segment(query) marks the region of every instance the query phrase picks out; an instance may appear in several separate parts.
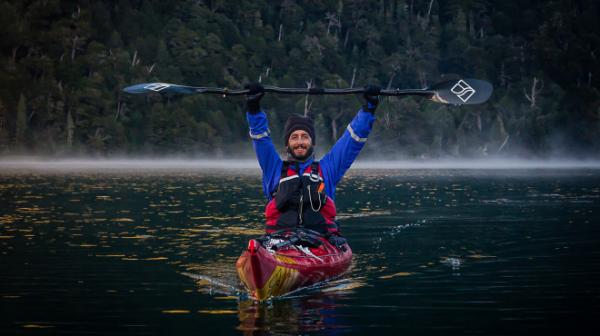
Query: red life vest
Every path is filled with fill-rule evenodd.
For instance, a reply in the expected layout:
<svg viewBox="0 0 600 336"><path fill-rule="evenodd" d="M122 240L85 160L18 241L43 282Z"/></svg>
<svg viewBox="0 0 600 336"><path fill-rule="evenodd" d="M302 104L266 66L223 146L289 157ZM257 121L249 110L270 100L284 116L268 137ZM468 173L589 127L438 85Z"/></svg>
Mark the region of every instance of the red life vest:
<svg viewBox="0 0 600 336"><path fill-rule="evenodd" d="M318 162L313 162L300 177L298 173L299 167L298 163L292 163L284 161L277 191L273 193L272 198L267 205L265 211L267 234L281 230L299 228L307 228L324 234L329 233L339 233L339 228L335 222L336 210L334 201L325 194L325 186L321 169Z"/></svg>

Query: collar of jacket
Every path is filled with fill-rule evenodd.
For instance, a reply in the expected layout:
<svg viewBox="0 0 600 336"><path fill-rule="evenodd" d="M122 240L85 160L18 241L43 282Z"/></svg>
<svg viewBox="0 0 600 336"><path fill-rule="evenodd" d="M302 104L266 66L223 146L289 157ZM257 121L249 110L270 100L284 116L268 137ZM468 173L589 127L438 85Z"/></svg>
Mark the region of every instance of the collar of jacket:
<svg viewBox="0 0 600 336"><path fill-rule="evenodd" d="M310 156L310 157L303 161L298 161L294 159L291 155L288 155L287 160L288 161L290 162L291 168L295 169L295 163L298 162L299 164L299 174L302 174L306 169L308 167L313 163L314 159L314 154Z"/></svg>

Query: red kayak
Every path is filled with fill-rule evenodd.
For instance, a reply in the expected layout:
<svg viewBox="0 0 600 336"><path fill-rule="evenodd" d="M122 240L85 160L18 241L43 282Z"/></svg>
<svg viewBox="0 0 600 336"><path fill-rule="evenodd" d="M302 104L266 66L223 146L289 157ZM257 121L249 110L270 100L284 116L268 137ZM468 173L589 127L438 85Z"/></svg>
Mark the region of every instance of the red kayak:
<svg viewBox="0 0 600 336"><path fill-rule="evenodd" d="M303 231L295 231L278 235L259 238L250 240L246 251L244 251L238 260L236 266L240 279L255 298L262 301L273 297L280 296L300 288L305 287L339 276L348 270L352 259L352 251L346 243L338 249L324 237Z"/></svg>

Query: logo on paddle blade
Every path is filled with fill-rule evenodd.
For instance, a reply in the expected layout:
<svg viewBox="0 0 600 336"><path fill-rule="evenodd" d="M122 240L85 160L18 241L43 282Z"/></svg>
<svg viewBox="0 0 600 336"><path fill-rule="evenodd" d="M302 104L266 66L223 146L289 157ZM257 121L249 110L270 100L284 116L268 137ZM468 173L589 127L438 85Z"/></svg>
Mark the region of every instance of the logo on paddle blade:
<svg viewBox="0 0 600 336"><path fill-rule="evenodd" d="M171 86L170 84L164 83L153 83L143 87L146 89L152 90L153 91L158 92L162 90Z"/></svg>
<svg viewBox="0 0 600 336"><path fill-rule="evenodd" d="M468 84L464 81L463 80L459 80L451 89L452 94L453 93L460 99L465 103L474 95L476 91Z"/></svg>

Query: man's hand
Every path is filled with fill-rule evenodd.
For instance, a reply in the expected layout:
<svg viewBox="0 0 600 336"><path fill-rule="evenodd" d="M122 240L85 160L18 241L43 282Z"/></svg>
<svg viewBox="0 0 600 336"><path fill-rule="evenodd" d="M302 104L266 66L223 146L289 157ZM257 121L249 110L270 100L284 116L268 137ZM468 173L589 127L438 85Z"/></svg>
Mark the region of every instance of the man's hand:
<svg viewBox="0 0 600 336"><path fill-rule="evenodd" d="M372 85L370 84L364 87L365 91L363 95L365 102L363 106L363 110L372 113L374 113L376 109L379 102L379 95L381 91L381 87L377 85Z"/></svg>
<svg viewBox="0 0 600 336"><path fill-rule="evenodd" d="M247 111L252 114L258 113L261 109L260 108L260 101L264 94L264 90L263 86L259 83L252 83L244 86L244 88L249 90L249 93L246 95Z"/></svg>

